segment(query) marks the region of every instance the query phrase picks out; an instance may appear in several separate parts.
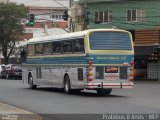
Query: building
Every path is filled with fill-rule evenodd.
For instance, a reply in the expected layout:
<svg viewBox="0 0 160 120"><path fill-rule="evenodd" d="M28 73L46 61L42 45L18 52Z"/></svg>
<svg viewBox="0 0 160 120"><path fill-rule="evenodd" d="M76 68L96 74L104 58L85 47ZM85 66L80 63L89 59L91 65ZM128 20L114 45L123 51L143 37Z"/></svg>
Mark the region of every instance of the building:
<svg viewBox="0 0 160 120"><path fill-rule="evenodd" d="M68 31L68 22L63 20L63 15L64 11L68 9L68 0L60 0L57 2L56 2L52 0L40 0L36 1L24 0L10 0L10 2L15 2L18 4L23 4L29 8L28 18L23 21L25 25L24 28L25 28L25 32L24 39L29 39L35 37L40 37L48 35L64 34L65 33ZM35 17L35 22L33 26L27 25L30 14L33 14Z"/></svg>
<svg viewBox="0 0 160 120"><path fill-rule="evenodd" d="M30 38L40 37L48 35L52 35L63 34L68 32L68 21L64 21L63 18L63 13L65 9L66 11L66 8L62 7L63 8L50 7L52 8L46 7L31 7L30 5L29 10L29 14L27 15L34 14L35 16L35 22L33 26L27 25L24 26L25 29L26 37L28 37L30 36ZM28 38L24 38L26 39Z"/></svg>
<svg viewBox="0 0 160 120"><path fill-rule="evenodd" d="M28 18L22 20L22 22L26 31L25 32L24 38L21 39L29 39L35 37L41 37L47 35L63 34L67 32L68 32L68 21L64 21L63 19L63 15L65 10L68 10L69 2L68 0L60 0L56 1L50 0L40 0L36 1L26 0L2 0L0 1L7 2L13 2L17 4L23 4L29 8ZM27 25L30 14L33 14L35 17L35 22L33 26L31 26Z"/></svg>
<svg viewBox="0 0 160 120"><path fill-rule="evenodd" d="M21 45L21 42L23 46L24 41L26 41L32 38L41 37L51 35L63 34L68 33L68 21L63 20L63 15L65 10L68 10L69 3L68 0L58 0L57 2L52 0L39 0L35 1L27 0L10 0L7 2L13 2L17 4L23 4L29 8L28 18L22 20L22 23L24 26L25 31L23 36L19 36L21 37L21 40L17 46L18 49ZM30 14L32 14L35 16L34 20L34 25L32 25L32 26L28 24ZM0 58L3 58L3 56L0 56ZM2 0L4 1L6 0Z"/></svg>
<svg viewBox="0 0 160 120"><path fill-rule="evenodd" d="M1 2L5 3L8 3L10 1L8 0L0 0L0 4Z"/></svg>
<svg viewBox="0 0 160 120"><path fill-rule="evenodd" d="M159 71L160 65L159 66L160 54L159 50L160 40L160 8L160 4L159 0L125 0L74 0L74 5L71 9L75 9L76 13L72 12L72 16L75 24L75 28L73 28L77 31L83 30L85 28L89 29L100 28L113 28L124 29L129 31L132 33L135 47L135 73L138 80L138 78L159 79L160 77Z"/></svg>

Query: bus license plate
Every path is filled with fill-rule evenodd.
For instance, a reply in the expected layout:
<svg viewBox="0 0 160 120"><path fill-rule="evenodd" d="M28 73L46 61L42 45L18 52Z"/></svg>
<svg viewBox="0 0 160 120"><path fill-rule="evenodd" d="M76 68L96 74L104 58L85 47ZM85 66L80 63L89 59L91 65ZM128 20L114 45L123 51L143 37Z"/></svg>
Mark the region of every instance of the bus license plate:
<svg viewBox="0 0 160 120"><path fill-rule="evenodd" d="M106 80L118 80L118 74L108 74L106 75L105 76Z"/></svg>

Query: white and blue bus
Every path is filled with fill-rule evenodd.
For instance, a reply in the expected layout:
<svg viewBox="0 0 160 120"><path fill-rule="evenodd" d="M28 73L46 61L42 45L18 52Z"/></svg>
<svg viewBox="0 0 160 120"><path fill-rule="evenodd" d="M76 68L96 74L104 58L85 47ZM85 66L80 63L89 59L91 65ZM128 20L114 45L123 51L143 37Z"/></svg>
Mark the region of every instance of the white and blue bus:
<svg viewBox="0 0 160 120"><path fill-rule="evenodd" d="M59 88L63 88L65 93L69 93L73 90L82 90L86 89L91 90L96 90L98 94L110 94L113 88L131 88L134 86L133 82L134 72L134 51L133 46L132 37L130 33L126 31L117 29L92 29L89 30L53 36L30 39L27 44L27 55L25 63L23 63L23 69L22 76L23 82L29 84L29 88L35 88L38 86L51 86Z"/></svg>

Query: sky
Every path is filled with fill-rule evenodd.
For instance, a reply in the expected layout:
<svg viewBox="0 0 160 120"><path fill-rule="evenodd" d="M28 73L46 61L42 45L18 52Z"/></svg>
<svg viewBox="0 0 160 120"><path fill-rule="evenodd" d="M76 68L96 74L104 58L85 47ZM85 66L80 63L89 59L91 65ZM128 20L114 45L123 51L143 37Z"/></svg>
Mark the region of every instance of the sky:
<svg viewBox="0 0 160 120"><path fill-rule="evenodd" d="M67 8L68 4L68 0L10 0L10 2L14 2L18 4L21 4L22 3L27 6L31 6L44 7L61 7L66 6ZM61 3L63 5L60 5ZM58 4L59 2L60 4Z"/></svg>

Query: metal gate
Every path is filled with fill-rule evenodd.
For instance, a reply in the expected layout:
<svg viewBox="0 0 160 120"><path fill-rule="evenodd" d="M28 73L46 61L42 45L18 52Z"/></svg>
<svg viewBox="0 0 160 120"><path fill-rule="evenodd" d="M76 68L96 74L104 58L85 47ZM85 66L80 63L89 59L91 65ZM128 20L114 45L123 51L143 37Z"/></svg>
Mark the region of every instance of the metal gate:
<svg viewBox="0 0 160 120"><path fill-rule="evenodd" d="M153 62L155 63L151 62L147 64L147 78L150 79L158 79L158 62Z"/></svg>

